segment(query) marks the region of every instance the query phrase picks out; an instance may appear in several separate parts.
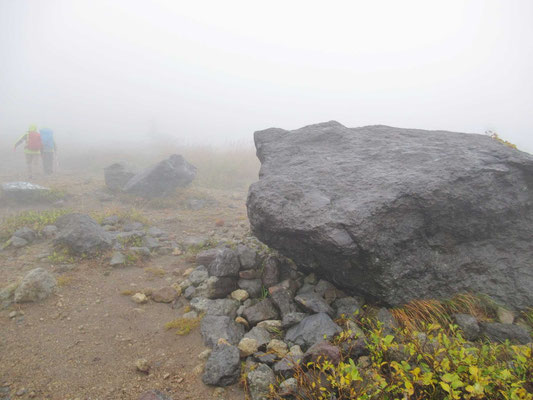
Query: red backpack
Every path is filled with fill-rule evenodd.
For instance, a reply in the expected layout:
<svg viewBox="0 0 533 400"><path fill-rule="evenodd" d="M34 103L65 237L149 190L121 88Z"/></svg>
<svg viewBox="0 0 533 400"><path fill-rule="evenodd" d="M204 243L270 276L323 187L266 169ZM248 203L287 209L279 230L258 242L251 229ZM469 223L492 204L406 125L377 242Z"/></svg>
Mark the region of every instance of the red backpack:
<svg viewBox="0 0 533 400"><path fill-rule="evenodd" d="M34 131L30 131L32 132L28 132L27 144L26 148L29 150L34 151L40 151L42 146L41 138L39 133Z"/></svg>

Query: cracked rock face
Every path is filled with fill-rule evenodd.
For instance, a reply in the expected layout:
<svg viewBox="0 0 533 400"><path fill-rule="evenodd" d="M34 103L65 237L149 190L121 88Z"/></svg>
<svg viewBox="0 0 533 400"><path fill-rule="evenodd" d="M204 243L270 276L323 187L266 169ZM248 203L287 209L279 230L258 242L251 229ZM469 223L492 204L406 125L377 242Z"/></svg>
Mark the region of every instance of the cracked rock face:
<svg viewBox="0 0 533 400"><path fill-rule="evenodd" d="M253 233L263 242L291 258L300 266L316 270L337 286L387 305L397 305L416 298L451 297L454 293L469 291L485 293L511 308L520 309L533 305L533 156L510 148L486 136L439 131L428 131L376 126L349 129L333 121L290 131L272 128L254 133L257 154L262 164L259 181L250 186L247 205Z"/></svg>

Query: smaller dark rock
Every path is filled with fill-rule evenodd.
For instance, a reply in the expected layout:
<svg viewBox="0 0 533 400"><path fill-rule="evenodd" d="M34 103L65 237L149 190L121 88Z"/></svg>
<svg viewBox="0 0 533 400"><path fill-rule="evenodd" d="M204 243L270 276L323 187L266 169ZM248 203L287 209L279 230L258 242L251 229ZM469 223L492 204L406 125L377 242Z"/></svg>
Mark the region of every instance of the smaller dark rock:
<svg viewBox="0 0 533 400"><path fill-rule="evenodd" d="M239 279L238 282L238 287L247 291L249 294L251 298L256 298L261 296L262 292L262 283L261 279Z"/></svg>
<svg viewBox="0 0 533 400"><path fill-rule="evenodd" d="M386 334L390 334L394 333L394 330L398 328L398 325L392 314L385 308L381 308L378 312L376 316L376 318L383 326L383 332Z"/></svg>
<svg viewBox="0 0 533 400"><path fill-rule="evenodd" d="M516 343L524 345L533 341L527 329L522 326L512 324L492 323L480 323L481 335L492 341L501 342L508 340L513 343Z"/></svg>
<svg viewBox="0 0 533 400"><path fill-rule="evenodd" d="M250 270L256 268L257 264L257 252L253 249L247 246L241 244L237 246L237 251L238 257L241 267L241 269L246 270ZM245 279L251 279L250 277Z"/></svg>
<svg viewBox="0 0 533 400"><path fill-rule="evenodd" d="M258 344L259 349L263 348L269 343L272 338L272 336L268 330L264 328L259 327L255 326L257 327L254 327L248 332L244 335L244 337L256 340Z"/></svg>
<svg viewBox="0 0 533 400"><path fill-rule="evenodd" d="M25 227L24 227L17 230L13 233L13 236L18 237L24 239L28 242L31 242L35 240L36 236L36 235L35 231L29 228Z"/></svg>
<svg viewBox="0 0 533 400"><path fill-rule="evenodd" d="M236 253L232 250L228 248L225 248L218 252L213 262L208 267L210 277L211 276L224 277L233 276L237 277L239 272L240 266L239 261Z"/></svg>
<svg viewBox="0 0 533 400"><path fill-rule="evenodd" d="M321 361L328 360L334 365L338 365L341 359L341 353L338 347L326 341L321 341L311 346L305 353L303 359L304 364L311 362L315 363L320 359Z"/></svg>
<svg viewBox="0 0 533 400"><path fill-rule="evenodd" d="M238 301L231 299L217 299L215 300L211 300L208 304L207 311L207 315L223 316L227 316L234 320L236 316L238 307L240 303Z"/></svg>
<svg viewBox="0 0 533 400"><path fill-rule="evenodd" d="M290 328L285 335L285 341L290 343L300 345L304 350L316 343L325 339L330 339L342 331L340 327L332 321L330 317L325 313L318 313L305 318L298 324Z"/></svg>
<svg viewBox="0 0 533 400"><path fill-rule="evenodd" d="M243 313L244 318L253 326L262 321L266 320L279 319L279 314L273 303L271 299L265 299L254 305L246 309Z"/></svg>
<svg viewBox="0 0 533 400"><path fill-rule="evenodd" d="M121 190L128 181L134 176L134 172L131 171L128 166L122 163L116 163L104 168L104 173L105 183L108 188L112 190Z"/></svg>
<svg viewBox="0 0 533 400"><path fill-rule="evenodd" d="M270 256L265 260L263 269L262 282L265 287L268 288L275 285L279 282L279 264L277 258Z"/></svg>
<svg viewBox="0 0 533 400"><path fill-rule="evenodd" d="M239 273L239 278L244 279L250 280L251 279L260 279L261 277L261 271L256 269L250 269L248 270L241 270Z"/></svg>
<svg viewBox="0 0 533 400"><path fill-rule="evenodd" d="M293 296L291 294L289 290L284 289L280 289L272 293L271 297L273 302L277 307L280 311L282 317L284 317L288 314L297 312L298 310L296 305L293 300Z"/></svg>
<svg viewBox="0 0 533 400"><path fill-rule="evenodd" d="M321 298L318 294L314 293L305 293L296 296L295 301L302 305L306 309L314 313L326 313L332 317L335 315L334 309L329 306L325 300Z"/></svg>
<svg viewBox="0 0 533 400"><path fill-rule="evenodd" d="M480 332L480 328L476 319L476 318L471 315L467 314L454 314L453 318L455 322L463 332L466 339L472 341L478 339Z"/></svg>
<svg viewBox="0 0 533 400"><path fill-rule="evenodd" d="M264 364L260 363L257 367L248 372L247 376L248 384L251 396L251 400L266 400L269 398L270 390L270 386L276 383L275 375L270 367Z"/></svg>
<svg viewBox="0 0 533 400"><path fill-rule="evenodd" d="M284 315L282 319L282 327L286 329L291 327L301 322L304 318L308 316L308 314L300 312L292 312Z"/></svg>
<svg viewBox="0 0 533 400"><path fill-rule="evenodd" d="M278 357L274 354L269 352L270 353L261 352L257 352L253 354L254 359L258 362L266 364L270 366L274 365L274 363L278 361Z"/></svg>
<svg viewBox="0 0 533 400"><path fill-rule="evenodd" d="M219 253L223 249L219 248L213 248L205 250L198 252L198 253L196 257L196 264L198 265L209 266L215 259Z"/></svg>
<svg viewBox="0 0 533 400"><path fill-rule="evenodd" d="M205 345L209 347L214 347L220 338L227 340L230 344L237 345L243 336L244 334L244 329L242 325L235 323L233 319L227 316L220 316L208 315L203 318L201 325L201 332Z"/></svg>
<svg viewBox="0 0 533 400"><path fill-rule="evenodd" d="M360 305L357 299L350 297L345 297L334 301L333 305L336 310L336 317L339 318L343 315L347 318L353 317L355 313L360 311Z"/></svg>

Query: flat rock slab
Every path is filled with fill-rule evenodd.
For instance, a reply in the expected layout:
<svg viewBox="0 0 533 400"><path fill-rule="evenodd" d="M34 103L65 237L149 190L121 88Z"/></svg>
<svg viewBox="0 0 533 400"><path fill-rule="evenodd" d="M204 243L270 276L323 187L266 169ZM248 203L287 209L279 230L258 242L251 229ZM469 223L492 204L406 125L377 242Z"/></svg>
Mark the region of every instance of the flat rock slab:
<svg viewBox="0 0 533 400"><path fill-rule="evenodd" d="M255 133L255 143L261 164L260 180L250 186L247 205L252 230L258 239L295 261L297 265L318 271L335 285L355 294L390 305L398 305L416 298L447 298L458 292L483 292L510 308L521 309L533 306L533 240L533 156L506 146L484 135L396 128L385 126L349 128L333 121L290 131L274 128Z"/></svg>
<svg viewBox="0 0 533 400"><path fill-rule="evenodd" d="M33 202L44 201L46 195L50 192L49 188L27 182L20 181L18 182L13 182L5 183L1 184L1 189L3 196L7 200L25 202Z"/></svg>

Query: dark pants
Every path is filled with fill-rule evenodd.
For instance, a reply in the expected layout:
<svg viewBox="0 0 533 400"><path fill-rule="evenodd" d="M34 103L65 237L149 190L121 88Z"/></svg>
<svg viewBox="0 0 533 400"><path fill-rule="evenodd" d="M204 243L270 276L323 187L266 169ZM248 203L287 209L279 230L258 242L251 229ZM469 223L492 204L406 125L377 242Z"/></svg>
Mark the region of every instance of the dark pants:
<svg viewBox="0 0 533 400"><path fill-rule="evenodd" d="M53 173L54 152L42 152L43 169L45 174L49 174L48 175Z"/></svg>

